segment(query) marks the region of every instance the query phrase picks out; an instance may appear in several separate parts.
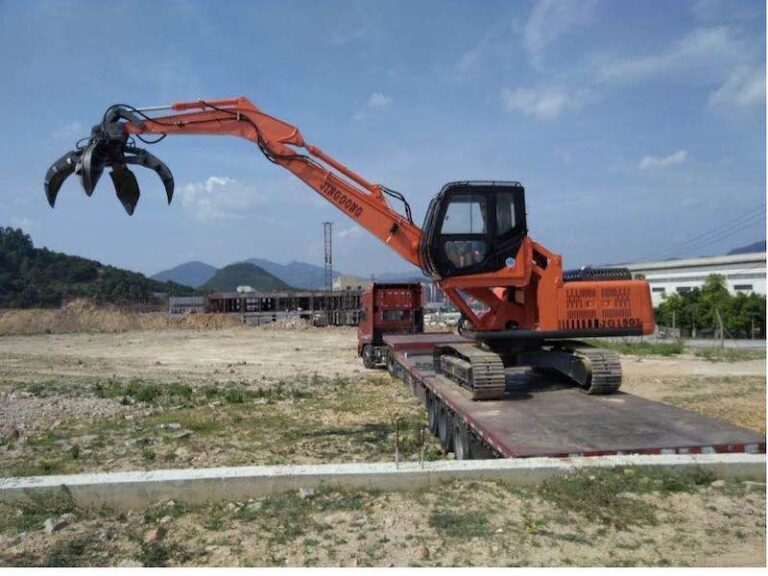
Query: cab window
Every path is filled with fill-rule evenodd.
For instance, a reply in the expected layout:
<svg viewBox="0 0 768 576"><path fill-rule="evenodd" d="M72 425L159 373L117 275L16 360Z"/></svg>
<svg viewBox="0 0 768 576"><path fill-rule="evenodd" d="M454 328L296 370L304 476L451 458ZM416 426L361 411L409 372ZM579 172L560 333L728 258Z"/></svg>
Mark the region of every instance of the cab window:
<svg viewBox="0 0 768 576"><path fill-rule="evenodd" d="M452 198L446 210L441 229L441 234L485 234L487 230L486 213L486 199L483 195L463 194L459 194Z"/></svg>
<svg viewBox="0 0 768 576"><path fill-rule="evenodd" d="M496 219L497 235L502 236L517 226L516 217L516 203L515 201L516 195L512 193L499 193L496 198Z"/></svg>

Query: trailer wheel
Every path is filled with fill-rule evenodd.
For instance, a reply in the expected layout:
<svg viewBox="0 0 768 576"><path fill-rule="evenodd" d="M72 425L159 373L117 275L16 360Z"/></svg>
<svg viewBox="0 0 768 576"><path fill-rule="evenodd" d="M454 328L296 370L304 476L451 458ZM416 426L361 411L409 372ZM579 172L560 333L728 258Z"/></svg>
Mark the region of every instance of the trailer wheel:
<svg viewBox="0 0 768 576"><path fill-rule="evenodd" d="M394 360L391 354L389 349L387 349L386 356L386 363L387 369L389 373L392 377L396 377L396 370Z"/></svg>
<svg viewBox="0 0 768 576"><path fill-rule="evenodd" d="M438 437L438 426L440 407L440 401L430 394L427 399L428 426L429 430L434 436Z"/></svg>
<svg viewBox="0 0 768 576"><path fill-rule="evenodd" d="M374 369L376 365L375 361L373 357L373 349L371 345L364 345L362 352L363 363L365 368L370 369Z"/></svg>
<svg viewBox="0 0 768 576"><path fill-rule="evenodd" d="M471 451L470 433L466 426L462 421L455 419L455 422L453 432L453 447L456 460L468 460L473 459L472 449Z"/></svg>
<svg viewBox="0 0 768 576"><path fill-rule="evenodd" d="M438 436L443 449L447 452L451 452L453 449L453 441L454 417L446 407L442 406L438 416Z"/></svg>

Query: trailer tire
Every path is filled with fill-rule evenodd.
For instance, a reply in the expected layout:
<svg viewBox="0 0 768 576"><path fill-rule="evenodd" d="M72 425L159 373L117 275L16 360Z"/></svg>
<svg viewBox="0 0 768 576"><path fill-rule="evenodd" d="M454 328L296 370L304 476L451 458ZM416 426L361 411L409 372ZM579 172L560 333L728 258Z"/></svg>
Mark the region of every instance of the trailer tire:
<svg viewBox="0 0 768 576"><path fill-rule="evenodd" d="M438 426L440 407L440 401L430 394L429 394L427 398L428 427L430 432L436 437L438 436Z"/></svg>
<svg viewBox="0 0 768 576"><path fill-rule="evenodd" d="M454 416L445 406L441 406L438 416L438 437L443 448L447 452L453 451Z"/></svg>
<svg viewBox="0 0 768 576"><path fill-rule="evenodd" d="M453 448L456 461L457 460L469 460L473 459L472 444L470 436L471 434L464 423L458 419L454 418L453 441Z"/></svg>
<svg viewBox="0 0 768 576"><path fill-rule="evenodd" d="M395 363L389 349L388 349L386 353L386 365L388 372L393 378L397 378Z"/></svg>
<svg viewBox="0 0 768 576"><path fill-rule="evenodd" d="M373 349L371 345L364 345L362 352L363 364L366 369L373 369L377 366L373 357Z"/></svg>

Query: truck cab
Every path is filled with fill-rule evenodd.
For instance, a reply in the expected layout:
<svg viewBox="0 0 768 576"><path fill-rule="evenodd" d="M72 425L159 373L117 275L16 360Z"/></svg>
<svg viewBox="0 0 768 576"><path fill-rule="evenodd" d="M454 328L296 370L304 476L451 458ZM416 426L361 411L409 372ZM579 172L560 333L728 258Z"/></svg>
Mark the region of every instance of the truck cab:
<svg viewBox="0 0 768 576"><path fill-rule="evenodd" d="M387 347L383 339L384 334L415 334L424 332L423 315L423 292L421 283L375 283L364 291L361 298L362 314L358 329L358 355L363 358L365 368L373 368L386 365L387 359Z"/></svg>

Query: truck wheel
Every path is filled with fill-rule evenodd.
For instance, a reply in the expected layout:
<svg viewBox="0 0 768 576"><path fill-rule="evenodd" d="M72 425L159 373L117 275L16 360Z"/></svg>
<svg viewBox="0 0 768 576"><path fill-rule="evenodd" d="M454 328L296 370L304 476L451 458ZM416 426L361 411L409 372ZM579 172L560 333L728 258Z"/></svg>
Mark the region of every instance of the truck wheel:
<svg viewBox="0 0 768 576"><path fill-rule="evenodd" d="M470 433L464 423L456 419L455 421L453 433L453 447L456 460L468 460L473 459L470 440Z"/></svg>
<svg viewBox="0 0 768 576"><path fill-rule="evenodd" d="M428 426L429 430L434 436L438 437L438 424L440 408L440 401L437 399L430 395L427 400Z"/></svg>
<svg viewBox="0 0 768 576"><path fill-rule="evenodd" d="M447 452L451 452L453 449L453 439L454 417L446 407L442 406L438 416L438 436L443 449Z"/></svg>
<svg viewBox="0 0 768 576"><path fill-rule="evenodd" d="M362 350L362 355L364 367L368 369L373 369L377 366L373 357L373 348L369 345L365 345Z"/></svg>

